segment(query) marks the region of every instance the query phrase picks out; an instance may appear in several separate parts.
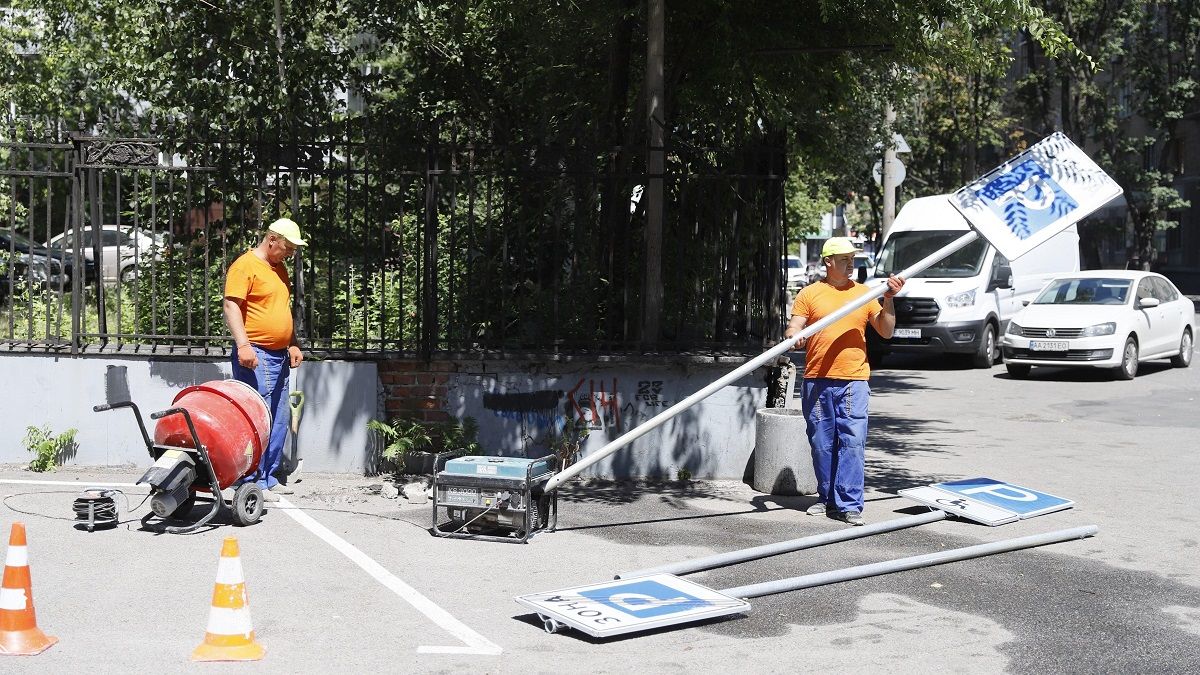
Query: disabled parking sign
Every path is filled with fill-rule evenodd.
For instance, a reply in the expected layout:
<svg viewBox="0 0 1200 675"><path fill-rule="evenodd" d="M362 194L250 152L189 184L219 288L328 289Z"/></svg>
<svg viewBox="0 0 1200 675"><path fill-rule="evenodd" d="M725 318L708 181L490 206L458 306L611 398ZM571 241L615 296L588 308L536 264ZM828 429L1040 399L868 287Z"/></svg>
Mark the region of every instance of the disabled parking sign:
<svg viewBox="0 0 1200 675"><path fill-rule="evenodd" d="M899 490L900 494L926 505L962 517L992 526L1000 525L1069 508L1075 505L1073 501L1028 488L988 478L980 477L933 484L929 486Z"/></svg>
<svg viewBox="0 0 1200 675"><path fill-rule="evenodd" d="M574 628L595 637L606 637L750 611L748 602L669 574L656 575L620 580L515 597L517 602L535 611L549 626L554 622Z"/></svg>
<svg viewBox="0 0 1200 675"><path fill-rule="evenodd" d="M950 200L971 225L1008 259L1016 259L1120 195L1122 191L1119 185L1061 132L1055 132L1009 161L955 192Z"/></svg>

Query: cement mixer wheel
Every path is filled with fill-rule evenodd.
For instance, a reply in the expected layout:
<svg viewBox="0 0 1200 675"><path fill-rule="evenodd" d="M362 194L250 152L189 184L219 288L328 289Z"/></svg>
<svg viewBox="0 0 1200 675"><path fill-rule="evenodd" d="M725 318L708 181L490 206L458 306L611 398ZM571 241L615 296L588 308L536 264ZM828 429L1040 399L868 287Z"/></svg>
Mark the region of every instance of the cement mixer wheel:
<svg viewBox="0 0 1200 675"><path fill-rule="evenodd" d="M251 525L259 521L264 509L264 500L261 487L257 483L252 482L242 484L236 489L232 503L233 519L236 525L241 526Z"/></svg>

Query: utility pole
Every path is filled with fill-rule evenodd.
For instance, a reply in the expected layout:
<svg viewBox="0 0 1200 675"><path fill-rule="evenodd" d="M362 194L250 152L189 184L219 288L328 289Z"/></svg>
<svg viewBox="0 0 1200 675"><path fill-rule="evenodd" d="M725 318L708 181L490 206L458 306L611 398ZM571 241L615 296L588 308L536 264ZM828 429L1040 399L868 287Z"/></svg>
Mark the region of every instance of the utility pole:
<svg viewBox="0 0 1200 675"><path fill-rule="evenodd" d="M893 129L896 119L896 113L892 102L888 101L885 108L886 132L888 139L884 145L881 173L882 205L882 229L880 239L881 243L886 239L894 220L896 208L897 166L896 148Z"/></svg>
<svg viewBox="0 0 1200 675"><path fill-rule="evenodd" d="M664 55L664 31L665 17L664 0L647 0L647 52L646 75L648 145L647 163L646 218L644 242L645 250L642 327L641 342L646 345L656 345L659 339L663 293L661 268L663 219L663 174L665 170Z"/></svg>

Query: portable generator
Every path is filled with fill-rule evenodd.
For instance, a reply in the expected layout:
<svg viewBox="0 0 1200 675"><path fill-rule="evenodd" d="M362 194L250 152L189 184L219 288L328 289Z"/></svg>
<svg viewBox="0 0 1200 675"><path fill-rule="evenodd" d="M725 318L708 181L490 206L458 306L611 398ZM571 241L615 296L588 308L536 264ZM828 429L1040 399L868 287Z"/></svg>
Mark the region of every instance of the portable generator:
<svg viewBox="0 0 1200 675"><path fill-rule="evenodd" d="M433 476L432 529L435 536L465 538L524 543L536 532L544 529L553 531L557 515L557 491L547 492L544 485L557 469L557 458L554 454L535 458L468 456L451 459Z"/></svg>

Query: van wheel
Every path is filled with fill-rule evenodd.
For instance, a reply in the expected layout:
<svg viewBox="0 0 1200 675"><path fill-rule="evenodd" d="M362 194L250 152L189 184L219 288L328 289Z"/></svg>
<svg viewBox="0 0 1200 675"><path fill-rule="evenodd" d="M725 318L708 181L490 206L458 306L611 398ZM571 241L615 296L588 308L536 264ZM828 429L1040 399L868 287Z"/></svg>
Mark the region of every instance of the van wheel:
<svg viewBox="0 0 1200 675"><path fill-rule="evenodd" d="M1123 349L1121 365L1116 368L1114 372L1115 378L1121 380L1132 380L1136 376L1138 368L1138 356L1139 352L1138 345L1136 338L1132 335L1127 338Z"/></svg>
<svg viewBox="0 0 1200 675"><path fill-rule="evenodd" d="M1171 364L1176 367L1185 368L1189 366L1191 361L1194 346L1192 334L1190 330L1185 328L1181 340L1179 353L1171 358Z"/></svg>
<svg viewBox="0 0 1200 675"><path fill-rule="evenodd" d="M1028 365L1009 363L1006 362L1005 365L1009 376L1014 379L1024 379L1030 374L1031 367Z"/></svg>
<svg viewBox="0 0 1200 675"><path fill-rule="evenodd" d="M977 350L972 359L972 366L976 368L989 368L993 366L998 356L995 326L989 322L986 325Z"/></svg>

